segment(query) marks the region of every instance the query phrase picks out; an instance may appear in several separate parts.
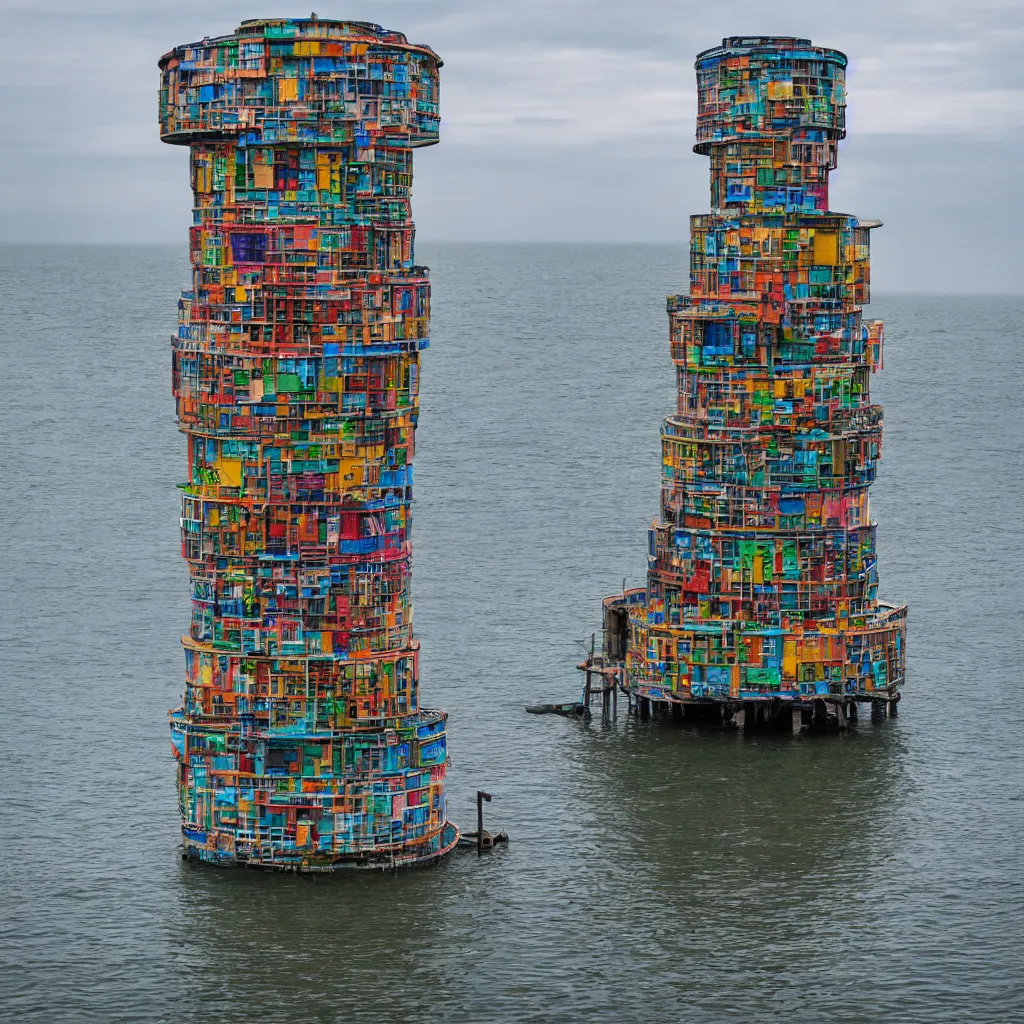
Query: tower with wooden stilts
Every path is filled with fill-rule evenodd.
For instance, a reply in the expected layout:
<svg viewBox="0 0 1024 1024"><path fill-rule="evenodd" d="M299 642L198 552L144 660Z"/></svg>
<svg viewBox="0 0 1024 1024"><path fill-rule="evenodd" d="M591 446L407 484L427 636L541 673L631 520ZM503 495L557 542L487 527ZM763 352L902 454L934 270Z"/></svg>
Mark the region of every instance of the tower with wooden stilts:
<svg viewBox="0 0 1024 1024"><path fill-rule="evenodd" d="M691 217L690 293L668 298L671 355L677 378L677 409L663 422L661 512L650 528L646 585L604 600L604 651L581 668L621 666L624 687L644 717L668 709L745 728L845 728L865 701L879 713L894 714L904 677L907 608L879 600L874 524L867 499L882 449L882 410L869 399L871 373L882 366L883 325L861 315L869 296L869 232L880 224L829 209L828 182L845 130L845 54L790 37L735 37L697 56L697 153L710 157L711 212Z"/></svg>

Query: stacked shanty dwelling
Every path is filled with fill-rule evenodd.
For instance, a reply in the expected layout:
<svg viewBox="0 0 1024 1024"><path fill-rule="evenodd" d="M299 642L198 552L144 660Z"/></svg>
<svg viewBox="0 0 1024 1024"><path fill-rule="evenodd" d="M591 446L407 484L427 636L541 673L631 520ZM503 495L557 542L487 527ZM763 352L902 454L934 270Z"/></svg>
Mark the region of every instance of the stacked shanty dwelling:
<svg viewBox="0 0 1024 1024"><path fill-rule="evenodd" d="M181 298L178 335L173 344L173 385L180 427L187 438L188 476L182 487L182 541L191 576L193 618L187 637L184 704L171 715L186 855L203 860L308 870L419 862L439 858L458 841L445 808L446 715L421 709L410 597L410 517L420 351L428 345L429 289L427 270L414 262L410 199L414 149L438 141L438 56L375 24L311 19L245 21L234 34L178 47L161 58L160 124L163 141L190 147L195 222L189 234L193 281Z"/></svg>
<svg viewBox="0 0 1024 1024"><path fill-rule="evenodd" d="M618 664L643 713L658 705L707 712L750 725L793 713L792 725L847 721L859 699L893 711L904 676L906 608L879 601L875 533L867 499L881 453L882 409L870 403L870 374L881 366L882 324L861 317L869 296L869 230L880 225L829 210L828 183L844 128L846 57L802 38L729 38L697 57L697 152L710 157L711 213L691 217L690 293L668 299L672 353L678 381L678 408L663 423L661 513L650 529L647 586L605 600L605 666Z"/></svg>

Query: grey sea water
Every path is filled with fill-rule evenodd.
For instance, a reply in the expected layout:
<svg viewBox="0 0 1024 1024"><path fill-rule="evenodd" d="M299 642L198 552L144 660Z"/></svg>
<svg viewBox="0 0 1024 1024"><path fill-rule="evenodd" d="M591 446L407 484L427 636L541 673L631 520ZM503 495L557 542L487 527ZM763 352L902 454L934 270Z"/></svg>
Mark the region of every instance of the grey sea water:
<svg viewBox="0 0 1024 1024"><path fill-rule="evenodd" d="M423 645L422 702L450 711L452 817L470 826L477 787L494 793L487 822L510 832L509 851L485 858L459 854L437 869L312 880L193 868L182 863L166 712L182 691L179 635L188 621L186 573L179 555L177 490L185 459L169 393L169 340L186 254L162 248L9 248L0 250L0 497L4 538L0 595L0 1019L16 1021L417 1021L1024 1020L1024 773L1021 766L1024 652L1019 586L1024 550L1023 298L880 296L870 310L887 320L886 368L873 385L886 410L885 459L871 499L879 524L882 596L910 602L909 681L899 718L837 739L747 738L620 719L612 728L524 715L525 703L575 697L580 642L600 627L600 598L644 577L647 524L657 508L660 420L674 405L663 298L686 281L686 249L650 246L420 246L434 281L433 342L424 359L414 522L416 628Z"/></svg>

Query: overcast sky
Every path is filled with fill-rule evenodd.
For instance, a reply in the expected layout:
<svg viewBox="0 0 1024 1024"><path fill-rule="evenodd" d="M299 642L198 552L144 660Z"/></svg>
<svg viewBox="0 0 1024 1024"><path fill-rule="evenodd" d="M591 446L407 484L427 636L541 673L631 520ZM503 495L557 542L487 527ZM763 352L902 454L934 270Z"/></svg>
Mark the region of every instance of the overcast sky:
<svg viewBox="0 0 1024 1024"><path fill-rule="evenodd" d="M692 153L695 104L694 55L730 34L797 34L848 53L848 133L832 183L832 208L886 221L875 238L875 281L880 290L1024 292L1022 171L1024 161L1024 0L701 0L352 0L342 5L274 0L0 0L0 121L5 157L0 166L0 241L184 242L190 217L186 151L159 143L156 125L157 58L176 44L229 32L245 17L310 14L376 21L431 46L442 56L442 142L416 155L415 215L421 240L685 241L688 214L708 208L707 159Z"/></svg>

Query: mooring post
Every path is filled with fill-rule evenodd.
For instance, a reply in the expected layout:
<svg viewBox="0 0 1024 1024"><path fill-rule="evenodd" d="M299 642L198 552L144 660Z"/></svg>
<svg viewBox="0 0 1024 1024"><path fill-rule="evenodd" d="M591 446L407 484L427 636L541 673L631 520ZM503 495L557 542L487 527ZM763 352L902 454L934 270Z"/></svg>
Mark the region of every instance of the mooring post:
<svg viewBox="0 0 1024 1024"><path fill-rule="evenodd" d="M491 794L481 791L477 791L477 846L478 856L482 855L484 830L483 825L483 801L491 802L492 798Z"/></svg>

